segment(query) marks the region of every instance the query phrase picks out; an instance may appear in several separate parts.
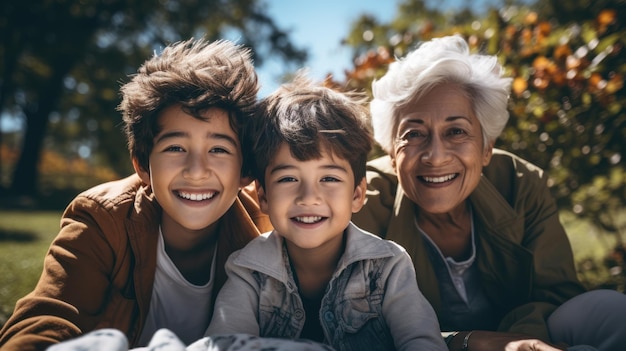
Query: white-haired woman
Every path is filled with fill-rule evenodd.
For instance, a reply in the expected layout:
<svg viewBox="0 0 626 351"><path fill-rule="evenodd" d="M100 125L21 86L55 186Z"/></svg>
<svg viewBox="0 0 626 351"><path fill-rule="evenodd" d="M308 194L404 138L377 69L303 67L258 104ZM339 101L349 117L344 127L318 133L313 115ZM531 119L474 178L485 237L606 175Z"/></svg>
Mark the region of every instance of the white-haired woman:
<svg viewBox="0 0 626 351"><path fill-rule="evenodd" d="M368 199L364 208L352 220L363 228L405 246L414 261L419 286L436 311L450 350L553 350L559 347L582 350L585 344L600 350L617 350L626 345L626 295L607 290L587 292L577 279L571 247L558 216L558 210L546 184L546 177L542 170L514 155L493 148L508 119L507 103L512 79L504 77L496 57L471 53L465 40L459 36L449 36L425 42L404 58L391 64L385 76L373 83L372 118L375 139L388 155L368 163Z"/></svg>

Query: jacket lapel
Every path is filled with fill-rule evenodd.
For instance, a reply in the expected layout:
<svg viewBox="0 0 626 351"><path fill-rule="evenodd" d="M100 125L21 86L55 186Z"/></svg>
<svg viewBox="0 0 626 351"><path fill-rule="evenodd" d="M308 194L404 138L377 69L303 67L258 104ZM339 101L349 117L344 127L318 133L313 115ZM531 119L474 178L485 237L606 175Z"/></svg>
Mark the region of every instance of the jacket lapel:
<svg viewBox="0 0 626 351"><path fill-rule="evenodd" d="M440 293L437 279L425 248L423 238L419 233L415 221L415 206L413 202L406 197L402 188L398 186L395 200L394 209L390 219L387 233L385 238L393 241L404 247L411 257L415 268L418 285L421 291L437 312L441 309L441 304Z"/></svg>
<svg viewBox="0 0 626 351"><path fill-rule="evenodd" d="M478 267L482 274L482 282L487 294L494 303L502 304L504 309L509 309L527 300L531 293L533 274L533 254L521 245L524 235L524 221L522 217L518 216L509 203L501 195L491 182L483 176L477 188L469 198L474 212L477 247L477 261Z"/></svg>

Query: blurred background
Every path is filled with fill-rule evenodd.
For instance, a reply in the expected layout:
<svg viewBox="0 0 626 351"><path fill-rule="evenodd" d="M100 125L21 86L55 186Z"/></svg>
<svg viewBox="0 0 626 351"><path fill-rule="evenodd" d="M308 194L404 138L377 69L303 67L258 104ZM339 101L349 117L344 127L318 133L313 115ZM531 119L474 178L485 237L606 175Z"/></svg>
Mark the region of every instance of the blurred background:
<svg viewBox="0 0 626 351"><path fill-rule="evenodd" d="M625 272L626 188L625 150L626 120L624 78L626 74L626 0L482 0L366 0L305 2L280 0L12 0L0 3L0 326L12 310L15 300L31 290L39 276L46 248L58 231L60 214L72 197L90 186L130 174L132 169L121 128L121 115L115 110L120 101L119 88L147 57L159 52L167 44L192 37L226 38L252 48L263 88L259 97L264 97L301 67L308 67L313 77L339 89L369 91L372 80L381 76L396 57L402 57L422 40L458 33L468 39L474 51L497 55L514 81L510 104L511 118L497 146L528 159L549 172L551 190L561 208L561 218L574 249L579 276L588 287L605 287L624 291Z"/></svg>

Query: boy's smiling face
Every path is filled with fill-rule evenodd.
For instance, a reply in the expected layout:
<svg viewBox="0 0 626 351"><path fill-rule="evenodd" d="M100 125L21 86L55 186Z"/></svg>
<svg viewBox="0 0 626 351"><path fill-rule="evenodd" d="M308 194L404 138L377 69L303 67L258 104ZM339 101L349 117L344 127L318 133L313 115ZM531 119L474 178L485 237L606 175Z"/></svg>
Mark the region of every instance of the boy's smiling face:
<svg viewBox="0 0 626 351"><path fill-rule="evenodd" d="M248 180L241 179L242 155L238 137L235 131L231 128L227 112L217 108L210 108L202 114L208 120L200 120L184 112L179 105L173 105L163 110L159 116L160 132L154 137L154 146L149 157L150 171L140 170L135 161L135 169L146 184L150 184L157 200L163 211L161 225L164 234L177 235L192 234L203 231L220 219L233 203L240 187Z"/></svg>
<svg viewBox="0 0 626 351"><path fill-rule="evenodd" d="M276 232L286 239L288 247L295 247L301 249L315 249L330 245L341 245L343 233L351 219L352 213L360 210L364 202L365 194L365 184L364 180L355 188L353 172L348 161L340 158L324 150L320 159L300 161L293 157L287 144L283 143L265 171L265 188L258 187L261 209L268 214Z"/></svg>

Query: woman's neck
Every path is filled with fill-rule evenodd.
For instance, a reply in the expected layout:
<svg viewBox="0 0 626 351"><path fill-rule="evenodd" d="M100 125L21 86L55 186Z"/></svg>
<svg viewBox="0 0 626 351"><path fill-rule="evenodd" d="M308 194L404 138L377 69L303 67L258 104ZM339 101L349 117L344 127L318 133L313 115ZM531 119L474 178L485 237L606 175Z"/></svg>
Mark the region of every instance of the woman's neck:
<svg viewBox="0 0 626 351"><path fill-rule="evenodd" d="M428 213L419 209L417 211L417 222L419 226L437 246L445 257L451 257L457 261L467 259L471 253L471 228L472 224L471 215L471 210L467 202L452 211L445 213L438 214Z"/></svg>

